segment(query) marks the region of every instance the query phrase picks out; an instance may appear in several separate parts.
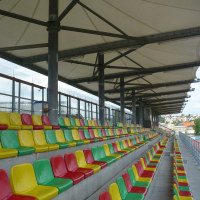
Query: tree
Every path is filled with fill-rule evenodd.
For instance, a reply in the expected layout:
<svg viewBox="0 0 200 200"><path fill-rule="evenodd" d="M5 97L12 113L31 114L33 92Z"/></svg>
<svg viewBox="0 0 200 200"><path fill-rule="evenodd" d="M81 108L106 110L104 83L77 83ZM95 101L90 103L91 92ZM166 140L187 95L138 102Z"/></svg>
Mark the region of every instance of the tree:
<svg viewBox="0 0 200 200"><path fill-rule="evenodd" d="M200 135L200 117L194 120L195 125L193 126L194 132L195 130L195 135Z"/></svg>
<svg viewBox="0 0 200 200"><path fill-rule="evenodd" d="M165 122L165 118L164 117L160 117L159 122L165 123L163 122Z"/></svg>

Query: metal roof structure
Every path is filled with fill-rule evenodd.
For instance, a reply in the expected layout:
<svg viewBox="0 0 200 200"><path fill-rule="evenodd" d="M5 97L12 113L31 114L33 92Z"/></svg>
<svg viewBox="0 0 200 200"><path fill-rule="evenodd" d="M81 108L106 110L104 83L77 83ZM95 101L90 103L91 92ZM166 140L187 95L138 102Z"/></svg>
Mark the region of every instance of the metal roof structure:
<svg viewBox="0 0 200 200"><path fill-rule="evenodd" d="M7 60L48 76L48 29L57 27L59 30L58 75L59 80L95 95L98 95L98 76L99 70L97 62L99 55L104 54L105 94L105 99L117 104L120 104L120 78L124 77L124 85L126 108L131 109L128 105L132 98L132 93L134 90L136 99L141 99L144 104L152 107L157 114L167 114L180 112L187 97L187 92L194 90L189 88L191 83L200 81L196 77L196 72L200 63L200 55L199 51L200 47L200 28L199 24L200 12L200 1L194 0L192 3L186 0L178 1L160 0L128 0L124 1L118 0L59 0L59 16L54 23L48 21L49 0L1 0L0 5L0 57Z"/></svg>

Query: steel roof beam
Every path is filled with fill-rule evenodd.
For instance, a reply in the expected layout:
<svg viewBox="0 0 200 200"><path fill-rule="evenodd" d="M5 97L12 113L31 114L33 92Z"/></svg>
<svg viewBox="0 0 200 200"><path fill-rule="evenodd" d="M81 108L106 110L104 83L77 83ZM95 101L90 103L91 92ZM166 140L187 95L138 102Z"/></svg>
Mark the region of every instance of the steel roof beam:
<svg viewBox="0 0 200 200"><path fill-rule="evenodd" d="M169 102L156 104L150 104L150 107L162 105L166 105L180 103L184 103L189 101L187 100L183 101L179 101Z"/></svg>

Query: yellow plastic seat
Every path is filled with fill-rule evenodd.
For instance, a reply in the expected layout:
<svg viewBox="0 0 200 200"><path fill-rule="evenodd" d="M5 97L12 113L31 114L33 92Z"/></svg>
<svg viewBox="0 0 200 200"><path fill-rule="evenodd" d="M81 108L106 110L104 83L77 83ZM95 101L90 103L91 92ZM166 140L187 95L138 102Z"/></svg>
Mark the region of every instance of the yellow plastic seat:
<svg viewBox="0 0 200 200"><path fill-rule="evenodd" d="M152 171L156 172L157 170L154 168L150 168L145 166L143 158L140 158L142 165L143 169L145 170Z"/></svg>
<svg viewBox="0 0 200 200"><path fill-rule="evenodd" d="M0 144L0 159L4 158L13 157L14 157L18 155L18 151L16 149L12 149L2 148L1 143Z"/></svg>
<svg viewBox="0 0 200 200"><path fill-rule="evenodd" d="M132 168L136 181L143 182L147 182L151 184L152 183L152 179L150 178L139 177L138 172L137 174L137 170L134 164L132 167Z"/></svg>
<svg viewBox="0 0 200 200"><path fill-rule="evenodd" d="M101 170L101 166L100 165L88 164L86 162L84 154L82 150L78 150L80 151L76 151L75 154L75 155L78 165L79 168L85 168L92 169L94 170L94 174Z"/></svg>
<svg viewBox="0 0 200 200"><path fill-rule="evenodd" d="M131 148L127 147L127 146L124 140L122 140L123 147L126 149L131 149L129 150L135 151L135 148Z"/></svg>
<svg viewBox="0 0 200 200"><path fill-rule="evenodd" d="M44 125L42 123L42 121L40 115L37 115L33 114L32 116L33 124L36 125L43 126L43 128L43 129L47 130L51 130L52 128L52 126Z"/></svg>
<svg viewBox="0 0 200 200"><path fill-rule="evenodd" d="M40 146L40 145L48 147L48 149L49 151L54 150L55 150L59 149L59 145L57 144L47 144L45 136L43 131L41 130L33 130L33 134L32 132L34 140L34 141L36 145Z"/></svg>
<svg viewBox="0 0 200 200"><path fill-rule="evenodd" d="M129 155L130 151L128 150L122 150L118 141L116 143L118 151L123 151L128 153Z"/></svg>
<svg viewBox="0 0 200 200"><path fill-rule="evenodd" d="M92 126L97 128L96 124L95 126L95 121L93 120L91 120Z"/></svg>
<svg viewBox="0 0 200 200"><path fill-rule="evenodd" d="M178 185L174 184L174 190L176 190L179 198L179 200L194 200L193 197L185 196L180 196L178 191L177 186ZM177 198L177 197L176 196L176 198Z"/></svg>
<svg viewBox="0 0 200 200"><path fill-rule="evenodd" d="M64 120L63 118L65 126L72 127L74 129L78 129L78 127L73 127L70 122L70 119L66 117L64 117Z"/></svg>
<svg viewBox="0 0 200 200"><path fill-rule="evenodd" d="M105 144L103 145L106 156L112 156L117 158L118 161L121 157L121 155L117 154L111 154L109 148L107 144Z"/></svg>
<svg viewBox="0 0 200 200"><path fill-rule="evenodd" d="M28 130L19 130L18 133L18 139L20 146L33 147L35 149L35 153L48 151L48 147L45 145L35 145L32 133Z"/></svg>
<svg viewBox="0 0 200 200"><path fill-rule="evenodd" d="M122 200L118 186L116 183L114 183L110 185L109 188L109 193L111 197L112 200Z"/></svg>
<svg viewBox="0 0 200 200"><path fill-rule="evenodd" d="M79 134L77 130L71 130L71 133L74 140L79 140L80 142L80 140L84 142L84 144L88 144L91 142L88 140L81 140Z"/></svg>
<svg viewBox="0 0 200 200"><path fill-rule="evenodd" d="M70 144L69 145L69 147L71 147L76 146L76 142L69 141L65 141L65 138L62 130L57 130L53 131L55 132L57 142L62 142Z"/></svg>
<svg viewBox="0 0 200 200"><path fill-rule="evenodd" d="M10 184L13 194L16 194L28 196L32 196L36 198L38 200L48 200L53 198L58 195L58 188L50 186L48 186L38 185L37 182L35 175L35 173L32 165L28 163L24 163L26 164L22 164L14 166L11 168L10 177Z"/></svg>
<svg viewBox="0 0 200 200"><path fill-rule="evenodd" d="M14 127L15 127L16 130L18 130L22 129L23 126L23 129L28 128L32 130L34 128L31 126L27 126L27 127L23 125L22 124L21 117L19 113L15 113L11 112L9 114L10 125ZM10 129L9 127L8 129Z"/></svg>
<svg viewBox="0 0 200 200"><path fill-rule="evenodd" d="M111 129L108 129L108 132L110 136L114 136L116 138L120 138L120 136L118 135L113 135Z"/></svg>
<svg viewBox="0 0 200 200"><path fill-rule="evenodd" d="M82 127L80 123L80 121L77 117L75 120L76 126L79 127L77 128ZM88 129L88 127L83 126L83 129Z"/></svg>
<svg viewBox="0 0 200 200"><path fill-rule="evenodd" d="M94 134L95 138L103 138L103 142L104 141L108 139L105 137L100 137L98 133L97 129L93 129Z"/></svg>

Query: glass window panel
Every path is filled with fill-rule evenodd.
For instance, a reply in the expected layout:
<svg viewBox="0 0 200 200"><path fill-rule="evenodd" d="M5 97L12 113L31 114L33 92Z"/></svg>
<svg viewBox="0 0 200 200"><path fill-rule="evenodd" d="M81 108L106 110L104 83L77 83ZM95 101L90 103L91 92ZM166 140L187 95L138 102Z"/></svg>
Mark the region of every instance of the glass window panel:
<svg viewBox="0 0 200 200"><path fill-rule="evenodd" d="M42 89L35 87L34 88L34 100L37 101L42 101Z"/></svg>
<svg viewBox="0 0 200 200"><path fill-rule="evenodd" d="M0 95L0 111L4 111L9 113L10 112L12 111L12 97L3 95Z"/></svg>
<svg viewBox="0 0 200 200"><path fill-rule="evenodd" d="M31 99L31 86L23 84L22 82L21 84L21 97L22 97L26 98Z"/></svg>
<svg viewBox="0 0 200 200"><path fill-rule="evenodd" d="M80 100L80 109L85 110L85 102Z"/></svg>
<svg viewBox="0 0 200 200"><path fill-rule="evenodd" d="M21 97L20 102L20 112L23 113L27 113L25 112L23 111L31 111L31 100L22 99Z"/></svg>
<svg viewBox="0 0 200 200"><path fill-rule="evenodd" d="M7 79L2 77L0 77L0 93L2 93L12 95L12 80Z"/></svg>

